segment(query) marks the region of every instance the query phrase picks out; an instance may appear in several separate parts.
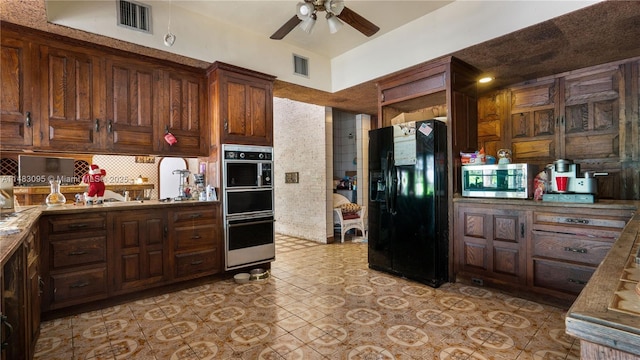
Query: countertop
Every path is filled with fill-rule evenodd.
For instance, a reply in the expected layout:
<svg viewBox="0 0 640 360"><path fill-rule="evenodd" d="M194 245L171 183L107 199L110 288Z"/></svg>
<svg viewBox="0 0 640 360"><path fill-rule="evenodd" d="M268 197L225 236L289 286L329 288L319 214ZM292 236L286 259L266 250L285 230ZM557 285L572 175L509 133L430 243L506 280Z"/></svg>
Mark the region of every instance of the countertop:
<svg viewBox="0 0 640 360"><path fill-rule="evenodd" d="M20 206L16 208L12 216L4 219L0 223L0 265L4 265L5 261L9 258L28 235L30 227L43 215L76 214L80 213L121 210L130 210L179 206L183 207L198 206L208 203L213 204L219 203L219 201L198 201L194 200L174 201L146 200L142 201L114 202L105 203L101 205L81 205L67 204L59 206L49 207L43 205L31 206Z"/></svg>
<svg viewBox="0 0 640 360"><path fill-rule="evenodd" d="M635 258L640 246L640 214L636 214L627 224L621 235L591 278L579 296L570 308L566 318L566 330L568 334L589 342L640 356L640 295L636 294L634 290L640 280L640 269Z"/></svg>
<svg viewBox="0 0 640 360"><path fill-rule="evenodd" d="M605 209L617 209L622 210L627 209L631 211L634 211L640 207L640 201L634 200L599 200L593 203L578 203L556 202L537 201L530 199L516 199L494 198L478 198L455 196L452 201L455 203L488 204L518 206L529 206L549 208L582 208Z"/></svg>

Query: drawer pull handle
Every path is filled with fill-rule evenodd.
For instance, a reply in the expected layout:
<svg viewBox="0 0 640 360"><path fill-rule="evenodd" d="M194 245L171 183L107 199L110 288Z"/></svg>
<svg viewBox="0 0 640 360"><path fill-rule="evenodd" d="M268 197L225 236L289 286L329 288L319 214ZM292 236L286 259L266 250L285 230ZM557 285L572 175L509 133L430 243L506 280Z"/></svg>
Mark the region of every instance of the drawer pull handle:
<svg viewBox="0 0 640 360"><path fill-rule="evenodd" d="M578 253L585 253L585 255L588 251L588 250L584 248L580 248L564 247L565 252L566 251Z"/></svg>
<svg viewBox="0 0 640 360"><path fill-rule="evenodd" d="M76 256L83 255L87 254L87 251L72 251L70 252L69 252L68 256Z"/></svg>
<svg viewBox="0 0 640 360"><path fill-rule="evenodd" d="M9 339L11 338L13 331L13 326L7 321L8 317L4 315L0 315L0 326L2 326L6 327L5 338L0 344L0 349L4 349L8 347L9 345Z"/></svg>
<svg viewBox="0 0 640 360"><path fill-rule="evenodd" d="M196 234L192 236L191 239L199 239L202 237L198 234Z"/></svg>
<svg viewBox="0 0 640 360"><path fill-rule="evenodd" d="M584 285L588 282L585 281L577 280L569 278L568 281L568 282L573 283L580 285Z"/></svg>
<svg viewBox="0 0 640 360"><path fill-rule="evenodd" d="M88 286L90 283L87 281L83 281L85 282L81 282L71 285L70 288L82 288Z"/></svg>
<svg viewBox="0 0 640 360"><path fill-rule="evenodd" d="M197 213L195 214L191 214L190 217L192 219L198 218L202 216L202 214L201 213Z"/></svg>
<svg viewBox="0 0 640 360"><path fill-rule="evenodd" d="M80 224L69 224L68 228L75 229L84 228L88 227L88 224L84 223Z"/></svg>
<svg viewBox="0 0 640 360"><path fill-rule="evenodd" d="M194 265L199 265L203 263L203 261L201 260L196 260L198 261L193 261L189 264Z"/></svg>
<svg viewBox="0 0 640 360"><path fill-rule="evenodd" d="M583 224L589 224L590 221L585 219L578 219L568 218L564 220L568 223Z"/></svg>

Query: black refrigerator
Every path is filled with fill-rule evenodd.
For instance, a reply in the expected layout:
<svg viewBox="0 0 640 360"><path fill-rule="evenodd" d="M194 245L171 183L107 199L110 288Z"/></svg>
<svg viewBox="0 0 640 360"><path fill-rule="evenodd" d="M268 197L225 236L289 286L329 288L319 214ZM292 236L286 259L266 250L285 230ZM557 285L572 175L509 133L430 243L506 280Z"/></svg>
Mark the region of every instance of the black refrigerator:
<svg viewBox="0 0 640 360"><path fill-rule="evenodd" d="M369 131L369 175L368 260L370 268L387 272L437 287L448 280L448 236L447 133L445 123L437 120L427 120L418 122L396 125Z"/></svg>

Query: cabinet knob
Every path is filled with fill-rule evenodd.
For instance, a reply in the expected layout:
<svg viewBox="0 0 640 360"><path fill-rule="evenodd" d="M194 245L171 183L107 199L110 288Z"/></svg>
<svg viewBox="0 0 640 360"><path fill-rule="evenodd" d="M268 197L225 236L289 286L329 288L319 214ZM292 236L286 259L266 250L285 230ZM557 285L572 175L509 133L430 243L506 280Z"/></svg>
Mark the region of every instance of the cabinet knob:
<svg viewBox="0 0 640 360"><path fill-rule="evenodd" d="M228 122L226 118L224 121L224 130L227 131L228 131Z"/></svg>
<svg viewBox="0 0 640 360"><path fill-rule="evenodd" d="M31 127L32 125L31 117L31 113L30 112L26 112L25 122L25 126L27 127Z"/></svg>
<svg viewBox="0 0 640 360"><path fill-rule="evenodd" d="M99 121L97 118L95 121L95 131L98 132L100 131L100 126Z"/></svg>
<svg viewBox="0 0 640 360"><path fill-rule="evenodd" d="M108 133L112 133L113 131L113 127L112 120L108 120L107 127L107 131Z"/></svg>

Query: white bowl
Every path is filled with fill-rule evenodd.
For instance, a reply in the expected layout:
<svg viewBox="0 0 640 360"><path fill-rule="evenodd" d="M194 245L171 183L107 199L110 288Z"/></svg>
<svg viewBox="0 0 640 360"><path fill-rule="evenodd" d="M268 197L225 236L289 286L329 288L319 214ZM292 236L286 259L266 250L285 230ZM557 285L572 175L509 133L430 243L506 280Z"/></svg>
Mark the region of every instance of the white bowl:
<svg viewBox="0 0 640 360"><path fill-rule="evenodd" d="M234 275L234 279L236 283L241 284L243 284L249 282L251 275L248 273L238 273Z"/></svg>

